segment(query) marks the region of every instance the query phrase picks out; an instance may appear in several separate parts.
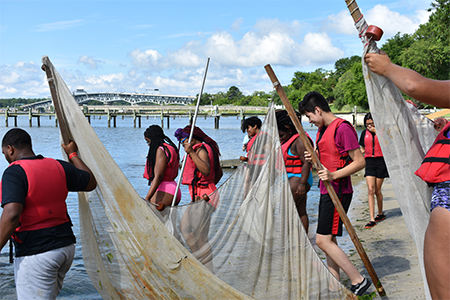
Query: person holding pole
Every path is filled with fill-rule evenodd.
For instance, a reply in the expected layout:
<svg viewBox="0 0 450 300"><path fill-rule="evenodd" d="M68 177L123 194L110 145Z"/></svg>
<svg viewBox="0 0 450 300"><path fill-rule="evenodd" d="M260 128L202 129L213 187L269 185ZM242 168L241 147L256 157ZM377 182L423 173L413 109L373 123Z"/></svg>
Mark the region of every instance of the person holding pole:
<svg viewBox="0 0 450 300"><path fill-rule="evenodd" d="M424 258L425 272L432 299L450 299L450 211L450 162L449 158L450 132L450 123L447 123L436 138L434 143L427 153L421 167L414 173L434 188L431 200L431 211L429 223L425 234L424 247ZM384 52L380 50L380 54L374 53L366 54L364 58L371 71L387 78L403 92L407 95L419 101L442 108L450 108L450 80L435 80L429 79L412 70L393 64Z"/></svg>
<svg viewBox="0 0 450 300"><path fill-rule="evenodd" d="M212 254L212 250L209 244L208 237L211 215L218 204L218 196L214 195L209 202L200 200L207 198L217 189L216 185L219 181L223 174L219 159L220 153L217 143L203 132L200 128L194 127L192 132L191 143L188 142L189 136L191 132L191 125L176 130L175 135L178 140L184 147L186 153L185 160L185 167L182 176L182 184L188 185L192 202L199 202L188 206L180 222L180 230L188 245L195 257L201 262L213 273Z"/></svg>
<svg viewBox="0 0 450 300"><path fill-rule="evenodd" d="M336 192L346 213L351 203L353 191L350 176L365 167L365 161L359 145L357 133L350 123L335 116L331 111L327 101L319 92L309 92L299 104L299 112L307 116L310 122L319 128L316 139L316 151L323 169L317 171L320 182L320 197L316 243L326 254L328 267L331 273L340 280L340 268L346 273L351 281L351 291L359 296L363 294L371 284L370 280L362 276L353 265L343 250L338 246L336 236L342 236L342 222L323 181L328 181ZM305 159L311 162L311 154L305 151Z"/></svg>
<svg viewBox="0 0 450 300"><path fill-rule="evenodd" d="M71 163L37 155L33 152L31 137L25 130L15 128L8 131L4 136L2 142L2 151L6 159L10 164L3 174L1 184L1 204L3 211L0 220L0 251L11 237L14 241L16 257L14 261L14 268L17 296L18 300L35 299L55 299L61 290L64 278L73 261L75 253L75 237L72 230L72 223L67 211L66 200L69 191L91 191L96 188L97 183L91 171L84 163L77 154L77 144L72 141L62 146Z"/></svg>

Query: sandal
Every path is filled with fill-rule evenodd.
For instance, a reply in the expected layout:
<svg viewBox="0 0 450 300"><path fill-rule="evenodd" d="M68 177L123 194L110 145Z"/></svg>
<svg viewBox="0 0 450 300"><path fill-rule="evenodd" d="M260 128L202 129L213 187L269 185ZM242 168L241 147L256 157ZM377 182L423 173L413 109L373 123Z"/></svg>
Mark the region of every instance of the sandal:
<svg viewBox="0 0 450 300"><path fill-rule="evenodd" d="M373 221L371 221L365 225L365 227L366 229L374 227L376 224L377 226L377 223Z"/></svg>
<svg viewBox="0 0 450 300"><path fill-rule="evenodd" d="M375 218L375 222L379 222L384 220L386 219L386 215L384 213L380 215L379 213Z"/></svg>

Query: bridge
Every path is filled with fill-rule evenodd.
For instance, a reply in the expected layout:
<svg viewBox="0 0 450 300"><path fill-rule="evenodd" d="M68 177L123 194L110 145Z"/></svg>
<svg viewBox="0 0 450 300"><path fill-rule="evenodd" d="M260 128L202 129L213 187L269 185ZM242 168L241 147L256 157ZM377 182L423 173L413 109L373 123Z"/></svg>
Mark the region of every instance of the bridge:
<svg viewBox="0 0 450 300"><path fill-rule="evenodd" d="M82 89L78 89L72 93L77 103L82 104L92 100L101 102L106 105L111 104L114 102L123 101L130 103L132 105L138 105L144 103L149 103L158 104L162 105L167 104L186 105L191 104L196 100L196 97L192 96L161 95L157 94L123 93L112 93L108 92L94 93L87 93Z"/></svg>
<svg viewBox="0 0 450 300"><path fill-rule="evenodd" d="M123 101L130 103L132 105L138 105L144 103L149 103L163 105L167 104L182 105L188 105L193 103L197 97L191 96L163 95L156 94L124 93L112 93L108 92L94 93L87 93L82 89L78 89L72 93L78 104L83 104L92 100L101 102L105 105L110 105L114 102ZM22 108L35 110L39 108L43 108L46 109L52 105L52 101L50 97L46 100L21 106Z"/></svg>

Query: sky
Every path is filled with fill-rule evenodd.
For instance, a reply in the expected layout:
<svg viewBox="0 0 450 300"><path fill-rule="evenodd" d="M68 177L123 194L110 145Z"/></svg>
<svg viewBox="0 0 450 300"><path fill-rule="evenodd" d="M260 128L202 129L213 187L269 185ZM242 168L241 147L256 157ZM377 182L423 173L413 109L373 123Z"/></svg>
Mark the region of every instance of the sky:
<svg viewBox="0 0 450 300"><path fill-rule="evenodd" d="M51 96L44 72L40 69L42 56L48 56L71 91L82 88L87 92L118 92L194 96L200 92L206 61L210 58L204 91L208 93L227 92L230 86L236 86L247 96L256 91L272 92L273 88L263 66L270 64L282 85L289 85L295 71L311 72L319 68L333 71L336 60L362 54L363 47L344 0L302 0L278 1L254 0L226 1L214 0L192 1L151 0L131 1L76 1L72 0L34 1L0 0L0 98L43 98ZM358 0L357 3L368 24L379 26L385 33L378 43L379 47L398 32L411 34L422 24L428 22L431 0Z"/></svg>

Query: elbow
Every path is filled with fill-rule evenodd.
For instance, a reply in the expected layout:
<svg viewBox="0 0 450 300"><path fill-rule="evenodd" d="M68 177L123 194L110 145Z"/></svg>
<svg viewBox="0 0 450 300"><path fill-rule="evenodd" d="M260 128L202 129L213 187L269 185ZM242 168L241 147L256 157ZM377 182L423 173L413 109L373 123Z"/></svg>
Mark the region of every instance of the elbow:
<svg viewBox="0 0 450 300"><path fill-rule="evenodd" d="M417 91L417 84L414 82L408 81L405 87L405 94L406 94L414 98L414 96Z"/></svg>
<svg viewBox="0 0 450 300"><path fill-rule="evenodd" d="M92 175L91 174L89 182L85 190L86 191L90 191L94 190L97 186L97 182L94 176Z"/></svg>

